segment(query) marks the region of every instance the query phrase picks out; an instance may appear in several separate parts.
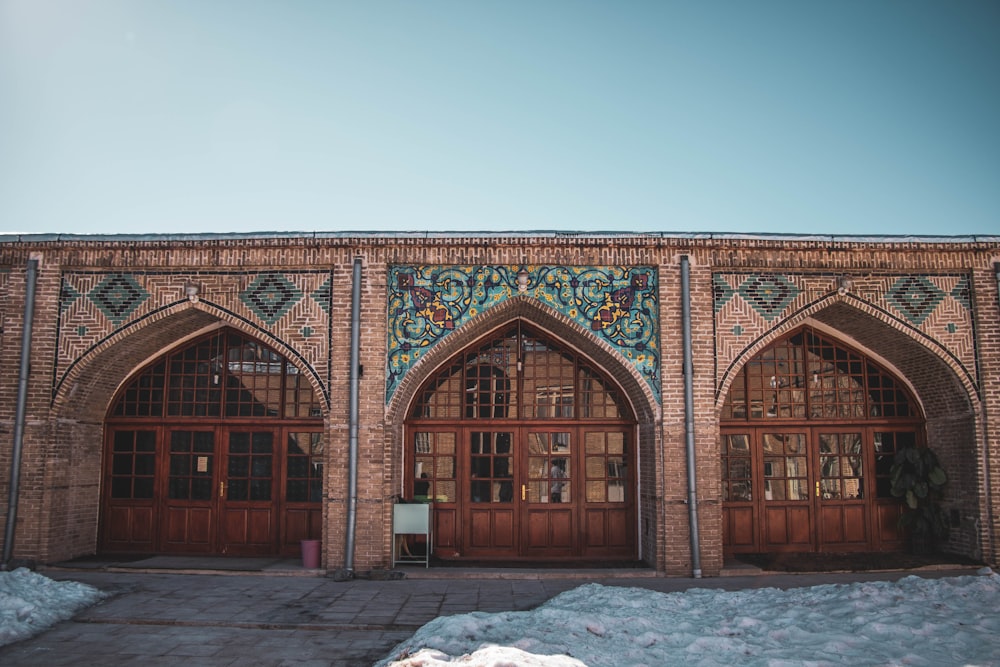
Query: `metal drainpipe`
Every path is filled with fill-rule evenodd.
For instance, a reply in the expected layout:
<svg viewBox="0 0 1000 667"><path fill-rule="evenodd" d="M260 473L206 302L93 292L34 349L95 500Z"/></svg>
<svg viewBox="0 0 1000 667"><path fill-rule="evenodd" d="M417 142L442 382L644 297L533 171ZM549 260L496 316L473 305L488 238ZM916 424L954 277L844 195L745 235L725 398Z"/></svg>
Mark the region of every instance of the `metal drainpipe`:
<svg viewBox="0 0 1000 667"><path fill-rule="evenodd" d="M687 467L689 518L693 576L701 579L699 524L698 519L694 423L693 378L693 361L691 331L690 296L690 269L688 256L684 255L681 260L682 326L685 427L685 436Z"/></svg>
<svg viewBox="0 0 1000 667"><path fill-rule="evenodd" d="M30 355L38 260L29 258L26 275L25 300L18 391L16 401L16 410L10 473L9 496L2 560L0 570L6 571L12 557L19 495L19 482L27 397L28 381L30 370Z"/></svg>
<svg viewBox="0 0 1000 667"><path fill-rule="evenodd" d="M351 316L349 395L349 450L347 531L345 551L345 568L349 573L353 572L357 513L358 418L359 406L360 310L361 276L362 258L355 258L353 266Z"/></svg>
<svg viewBox="0 0 1000 667"><path fill-rule="evenodd" d="M996 543L992 489L989 431L985 395L982 399L983 438L984 436L982 457L984 488L984 493L986 498L987 526L987 536L991 557L994 564L1000 560L996 551ZM998 306L1000 306L1000 261L993 264L994 275L998 291Z"/></svg>

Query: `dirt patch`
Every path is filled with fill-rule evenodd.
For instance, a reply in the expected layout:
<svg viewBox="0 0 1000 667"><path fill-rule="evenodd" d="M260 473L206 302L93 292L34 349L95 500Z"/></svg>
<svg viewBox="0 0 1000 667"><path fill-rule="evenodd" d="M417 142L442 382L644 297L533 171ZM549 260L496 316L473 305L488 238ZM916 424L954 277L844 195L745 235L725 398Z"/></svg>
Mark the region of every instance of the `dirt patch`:
<svg viewBox="0 0 1000 667"><path fill-rule="evenodd" d="M964 556L949 554L871 553L785 553L763 554L738 554L735 559L758 567L765 571L788 572L816 572L902 570L918 569L923 567L952 565L962 567L983 564Z"/></svg>

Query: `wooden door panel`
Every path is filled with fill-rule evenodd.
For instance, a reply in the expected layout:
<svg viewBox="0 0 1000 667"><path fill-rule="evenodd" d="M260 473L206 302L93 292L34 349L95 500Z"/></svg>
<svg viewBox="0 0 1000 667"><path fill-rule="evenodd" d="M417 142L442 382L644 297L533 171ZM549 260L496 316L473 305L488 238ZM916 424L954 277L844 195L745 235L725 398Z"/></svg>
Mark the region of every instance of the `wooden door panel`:
<svg viewBox="0 0 1000 667"><path fill-rule="evenodd" d="M624 548L630 548L631 543L630 536L630 523L627 509L587 509L585 516L586 533L585 538L587 547L589 552L602 549L618 551Z"/></svg>
<svg viewBox="0 0 1000 667"><path fill-rule="evenodd" d="M757 550L757 533L754 508L750 506L733 506L724 508L724 528L726 532L724 544L735 552L753 552Z"/></svg>
<svg viewBox="0 0 1000 667"><path fill-rule="evenodd" d="M223 514L221 525L224 548L224 553L236 554L267 553L273 548L272 539L274 531L273 518L273 512L268 508L242 508L238 509L227 509Z"/></svg>
<svg viewBox="0 0 1000 667"><path fill-rule="evenodd" d="M282 517L283 538L282 539L283 553L292 547L297 554L301 540L312 539L321 539L322 533L322 511L318 508L305 508L298 507L286 509Z"/></svg>
<svg viewBox="0 0 1000 667"><path fill-rule="evenodd" d="M896 550L901 549L906 545L898 524L899 519L903 511L904 505L898 501L890 503L876 503L874 510L875 516L875 531L877 532L878 550Z"/></svg>
<svg viewBox="0 0 1000 667"><path fill-rule="evenodd" d="M165 551L201 553L210 552L213 548L214 525L212 509L208 507L177 507L167 506L166 511L163 547Z"/></svg>
<svg viewBox="0 0 1000 667"><path fill-rule="evenodd" d="M868 548L868 533L865 518L865 509L863 505L824 505L820 513L821 527L820 534L822 549L828 551L842 549L863 549Z"/></svg>
<svg viewBox="0 0 1000 667"><path fill-rule="evenodd" d="M148 506L112 505L107 512L105 548L109 550L126 551L148 551L154 549L153 538L153 508Z"/></svg>
<svg viewBox="0 0 1000 667"><path fill-rule="evenodd" d="M764 548L769 549L791 551L812 551L813 543L809 508L800 506L767 506L764 512Z"/></svg>
<svg viewBox="0 0 1000 667"><path fill-rule="evenodd" d="M447 549L453 551L457 546L457 515L456 511L453 507L443 508L439 508L435 506L433 514L434 518L434 530L433 534L434 548L438 548Z"/></svg>
<svg viewBox="0 0 1000 667"><path fill-rule="evenodd" d="M500 555L504 552L508 552L516 546L514 530L515 523L513 509L473 509L470 513L469 548L475 550L486 550Z"/></svg>
<svg viewBox="0 0 1000 667"><path fill-rule="evenodd" d="M527 540L526 549L533 551L566 550L572 549L574 544L573 533L573 512L568 509L547 511L529 511L527 515Z"/></svg>

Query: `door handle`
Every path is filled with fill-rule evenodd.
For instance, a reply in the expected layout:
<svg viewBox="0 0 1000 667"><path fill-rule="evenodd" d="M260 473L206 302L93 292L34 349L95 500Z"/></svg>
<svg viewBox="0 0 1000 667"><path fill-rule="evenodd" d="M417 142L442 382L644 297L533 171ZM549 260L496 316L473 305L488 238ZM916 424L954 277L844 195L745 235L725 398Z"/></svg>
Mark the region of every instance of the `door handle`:
<svg viewBox="0 0 1000 667"><path fill-rule="evenodd" d="M522 484L521 487L521 497L522 501L526 500L526 485Z"/></svg>
<svg viewBox="0 0 1000 667"><path fill-rule="evenodd" d="M820 483L818 480L815 484L815 495L818 499L820 496Z"/></svg>
<svg viewBox="0 0 1000 667"><path fill-rule="evenodd" d="M224 481L220 481L219 488L219 497L220 499L224 498L224 491L225 483Z"/></svg>

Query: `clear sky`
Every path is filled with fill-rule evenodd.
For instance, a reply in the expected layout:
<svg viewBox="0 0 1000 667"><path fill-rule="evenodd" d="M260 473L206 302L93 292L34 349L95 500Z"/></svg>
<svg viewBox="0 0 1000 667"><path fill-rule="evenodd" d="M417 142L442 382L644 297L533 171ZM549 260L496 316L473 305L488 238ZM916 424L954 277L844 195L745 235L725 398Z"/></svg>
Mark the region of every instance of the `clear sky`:
<svg viewBox="0 0 1000 667"><path fill-rule="evenodd" d="M543 230L857 234L1000 234L1000 3L996 0L742 0L724 1L450 0L265 1L249 0L0 0L0 233L165 233L295 231L464 231Z"/></svg>

